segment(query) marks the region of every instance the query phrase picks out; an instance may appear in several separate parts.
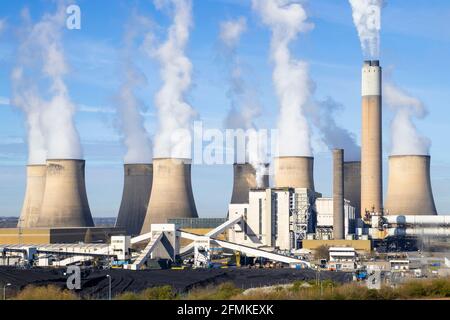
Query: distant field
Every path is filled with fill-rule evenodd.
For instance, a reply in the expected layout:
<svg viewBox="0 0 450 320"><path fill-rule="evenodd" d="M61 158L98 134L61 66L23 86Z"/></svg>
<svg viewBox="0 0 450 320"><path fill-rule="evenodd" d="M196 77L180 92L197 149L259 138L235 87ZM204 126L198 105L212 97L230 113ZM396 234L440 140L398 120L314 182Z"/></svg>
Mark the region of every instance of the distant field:
<svg viewBox="0 0 450 320"><path fill-rule="evenodd" d="M121 270L93 271L89 274L84 276L82 282L82 290L78 293L84 297L90 297L102 299L108 295L108 281L107 274L111 274L113 296L126 292L140 292L150 287L155 287L169 285L178 293L184 293L194 288L202 288L212 285L218 285L229 282L241 289L271 285L291 283L297 281L307 281L316 279L316 272L312 270L299 270L287 269L235 269L159 270L133 271ZM17 288L23 288L28 285L44 286L49 285L54 285L61 288L65 287L66 279L64 275L65 269L39 269L23 270L0 267L0 283L12 283ZM331 280L338 283L346 283L352 280L351 273L320 272L322 280Z"/></svg>

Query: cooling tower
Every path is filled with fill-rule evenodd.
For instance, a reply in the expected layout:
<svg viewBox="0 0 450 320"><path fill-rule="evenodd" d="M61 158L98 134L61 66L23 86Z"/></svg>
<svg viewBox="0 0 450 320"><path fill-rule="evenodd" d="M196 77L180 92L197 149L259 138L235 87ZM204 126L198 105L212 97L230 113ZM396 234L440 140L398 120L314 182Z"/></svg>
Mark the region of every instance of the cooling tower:
<svg viewBox="0 0 450 320"><path fill-rule="evenodd" d="M35 227L41 211L41 207L44 193L45 183L46 169L47 169L46 165L28 165L27 168L27 184L25 196L20 218L18 223L18 227L25 228L31 228Z"/></svg>
<svg viewBox="0 0 450 320"><path fill-rule="evenodd" d="M37 227L50 227L54 228L73 227L93 227L94 225L89 206L86 192L85 181L85 160L47 160L47 169L45 187L40 216L38 220Z"/></svg>
<svg viewBox="0 0 450 320"><path fill-rule="evenodd" d="M333 236L335 240L340 240L345 239L345 227L344 220L345 222L344 207L344 170L343 166L344 154L344 149L334 149L333 152Z"/></svg>
<svg viewBox="0 0 450 320"><path fill-rule="evenodd" d="M193 195L191 181L191 160L183 159L161 158L153 160L153 179L152 190L146 215L141 233L146 233L151 231L151 224L167 223L167 219L180 218L197 218L198 216Z"/></svg>
<svg viewBox="0 0 450 320"><path fill-rule="evenodd" d="M313 175L314 161L314 157L298 157L294 156L292 157L277 157L274 159L275 187L278 188L286 187L301 188L307 188L314 191L314 180Z"/></svg>
<svg viewBox="0 0 450 320"><path fill-rule="evenodd" d="M382 209L382 112L381 88L382 78L382 70L379 65L379 61L366 61L362 69L362 125L361 182L361 214L374 211L380 213Z"/></svg>
<svg viewBox="0 0 450 320"><path fill-rule="evenodd" d="M256 179L256 171L252 165L248 163L243 164L234 164L233 166L234 172L233 191L231 200L231 204L238 204L249 203L249 193L250 189L258 187ZM260 188L269 188L269 175L264 175L262 184Z"/></svg>
<svg viewBox="0 0 450 320"><path fill-rule="evenodd" d="M430 156L417 155L405 156L393 156L389 157L389 173L387 199L385 207L387 215L437 215L432 189L430 177Z"/></svg>
<svg viewBox="0 0 450 320"><path fill-rule="evenodd" d="M360 213L361 203L361 161L353 161L351 162L344 162L344 198L350 201L351 206L355 207L355 211L356 217L361 217Z"/></svg>
<svg viewBox="0 0 450 320"><path fill-rule="evenodd" d="M153 169L152 164L124 164L124 186L121 205L116 223L116 227L120 227L125 229L128 235L139 235L143 225L149 202L152 187Z"/></svg>

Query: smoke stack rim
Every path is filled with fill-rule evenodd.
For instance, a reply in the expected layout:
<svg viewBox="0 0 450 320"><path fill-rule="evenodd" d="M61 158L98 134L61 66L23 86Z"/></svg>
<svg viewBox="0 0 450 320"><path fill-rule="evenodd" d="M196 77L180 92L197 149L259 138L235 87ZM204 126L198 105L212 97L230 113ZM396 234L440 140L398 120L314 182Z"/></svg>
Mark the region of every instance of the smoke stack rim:
<svg viewBox="0 0 450 320"><path fill-rule="evenodd" d="M412 154L407 154L409 155L391 155L388 157L389 159L392 158L412 157L416 158L419 157L426 158L430 158L431 160L431 155Z"/></svg>

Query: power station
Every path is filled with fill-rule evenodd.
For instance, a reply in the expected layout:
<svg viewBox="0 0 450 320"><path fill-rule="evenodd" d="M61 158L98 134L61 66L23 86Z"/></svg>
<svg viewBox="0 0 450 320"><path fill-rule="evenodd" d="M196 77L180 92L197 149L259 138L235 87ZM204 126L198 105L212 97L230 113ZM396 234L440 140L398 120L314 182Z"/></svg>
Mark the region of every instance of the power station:
<svg viewBox="0 0 450 320"><path fill-rule="evenodd" d="M245 163L241 164L235 163L233 166L233 189L232 193L231 202L229 202L233 204L248 203L249 197L248 199L250 189L258 188L257 182L256 171L254 167L250 163ZM269 187L269 175L264 175L262 183L263 185L259 187L265 188Z"/></svg>
<svg viewBox="0 0 450 320"><path fill-rule="evenodd" d="M63 160L47 160L47 164L44 193L41 207L41 211L37 220L36 227L68 228L71 227L93 227L94 223L91 214L86 191L85 178L85 160L71 160L65 159Z"/></svg>
<svg viewBox="0 0 450 320"><path fill-rule="evenodd" d="M361 169L361 215L372 212L381 213L383 208L382 183L382 87L382 70L378 61L365 61L362 70L362 114Z"/></svg>
<svg viewBox="0 0 450 320"><path fill-rule="evenodd" d="M437 215L432 189L430 175L430 163L431 157L423 155L405 155L403 156L393 156L389 157L389 174L387 196L385 209L386 215Z"/></svg>
<svg viewBox="0 0 450 320"><path fill-rule="evenodd" d="M44 194L46 177L47 167L46 165L28 165L27 168L27 177L26 190L22 209L18 224L18 227L29 228L36 227L41 212L41 208Z"/></svg>
<svg viewBox="0 0 450 320"><path fill-rule="evenodd" d="M153 164L124 164L124 185L122 199L116 223L116 227L121 227L125 229L129 235L138 235L142 228L147 211L152 188L153 174Z"/></svg>
<svg viewBox="0 0 450 320"><path fill-rule="evenodd" d="M146 233L151 231L151 224L166 223L168 219L181 218L197 218L198 216L192 189L191 176L191 160L185 159L165 158L153 159L153 178L152 189L147 211L141 231L141 233Z"/></svg>
<svg viewBox="0 0 450 320"><path fill-rule="evenodd" d="M115 228L95 228L89 206L85 182L85 160L49 159L45 165L28 166L26 192L18 227L0 235L0 241L11 243L32 243L38 247L3 247L3 251L8 257L17 252L34 252L41 260L49 254L58 257L52 264L59 266L104 258L121 260L116 263L126 269L139 270L159 259L167 259L173 263L192 260L195 267L207 267L217 250L238 252L252 259L266 259L295 267L308 268L312 265L306 259L303 252L325 246L334 248L334 255L354 254L353 250L368 251L385 247L391 250L414 250L414 241L427 236L449 238L450 224L447 217L438 216L431 187L430 166L431 157L427 155L394 155L389 157L389 175L386 202L383 206L382 173L382 127L381 82L382 72L379 61L365 61L362 70L362 138L361 161L345 161L345 149L332 150L332 197L327 197L316 191L314 180L314 158L305 156L278 156L273 159L274 186L270 186L268 174L262 177L262 183L258 184L257 171L250 163L233 164L233 188L226 219L199 218L192 188L190 159L154 158L152 164L125 164L123 193ZM112 240L111 244L82 244L93 236L99 242ZM65 242L65 255L61 255L61 247L53 247L55 239Z"/></svg>
<svg viewBox="0 0 450 320"><path fill-rule="evenodd" d="M274 171L275 187L278 188L286 187L301 188L306 188L311 190L315 190L314 185L314 157L288 156L283 156L274 158Z"/></svg>

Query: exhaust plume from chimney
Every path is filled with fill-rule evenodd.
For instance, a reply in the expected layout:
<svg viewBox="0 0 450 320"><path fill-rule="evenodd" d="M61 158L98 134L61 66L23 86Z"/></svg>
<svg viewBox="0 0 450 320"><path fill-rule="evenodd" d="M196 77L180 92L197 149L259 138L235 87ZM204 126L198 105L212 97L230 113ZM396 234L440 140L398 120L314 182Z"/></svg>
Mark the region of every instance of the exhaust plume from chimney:
<svg viewBox="0 0 450 320"><path fill-rule="evenodd" d="M381 15L381 10L384 4L385 0L349 0L353 14L353 20L357 30L360 40L363 53L365 57L375 59L379 57L380 45Z"/></svg>
<svg viewBox="0 0 450 320"><path fill-rule="evenodd" d="M153 157L152 143L144 125L144 119L142 113L144 111L144 104L136 95L135 90L147 83L147 79L144 73L133 62L136 50L137 42L140 35L149 34L149 30L152 26L152 22L145 17L133 14L132 18L126 27L124 42L122 53L123 65L122 64L123 80L116 100L120 118L119 119L121 130L124 136L123 141L127 149L124 162L128 164L146 164L151 162ZM146 41L145 37L142 41Z"/></svg>
<svg viewBox="0 0 450 320"><path fill-rule="evenodd" d="M18 66L12 71L13 91L13 103L27 113L28 131L30 150L30 163L45 163L45 158L80 159L82 155L80 140L73 119L75 107L70 98L64 79L68 71L68 67L66 63L62 41L62 37L66 24L66 2L62 1L57 4L56 12L52 14L46 13L39 22L33 25L29 14L26 10L21 13L29 28L22 33L25 35L20 44L18 60ZM44 92L49 99L43 99L35 92ZM34 81L41 81L40 86ZM42 146L42 138L44 142L44 148ZM46 157L43 151L45 147ZM33 68L28 70L29 65Z"/></svg>
<svg viewBox="0 0 450 320"><path fill-rule="evenodd" d="M329 96L325 100L312 103L307 110L308 118L310 118L315 127L317 127L320 131L321 139L331 151L337 148L345 149L345 161L359 161L361 157L361 147L357 144L355 135L351 132L337 124L335 118L336 113L344 109L343 105L339 103Z"/></svg>
<svg viewBox="0 0 450 320"><path fill-rule="evenodd" d="M418 131L413 121L414 118L418 119L422 119L426 117L428 113L426 106L417 98L410 95L404 90L400 88L392 82L384 84L384 95L386 103L395 113L394 117L391 124L391 155L429 155L429 153L431 142L428 138L421 135Z"/></svg>
<svg viewBox="0 0 450 320"><path fill-rule="evenodd" d="M245 17L241 17L235 20L230 20L222 22L220 26L220 39L222 50L223 60L227 62L227 68L229 83L228 97L231 103L231 107L226 119L225 124L227 128L241 129L249 133L246 140L245 150L234 150L235 154L235 160L239 158L236 153L241 152L245 152L245 159L254 167L256 174L256 187L264 187L264 178L267 174L267 169L265 155L264 147L261 140L263 138L257 134L257 128L254 121L261 113L256 94L251 92L247 85L246 85L240 60L237 54L237 48L242 34L246 31L247 23Z"/></svg>
<svg viewBox="0 0 450 320"><path fill-rule="evenodd" d="M156 57L161 66L161 77L163 82L163 86L157 94L155 103L158 110L158 120L159 122L158 131L155 137L154 155L158 158L176 158L191 159L191 154L192 134L191 130L193 118L196 114L195 110L186 102L185 96L191 85L192 67L192 63L185 54L186 47L190 36L190 30L193 24L192 17L192 0L156 0L155 4L158 9L165 7L170 7L173 12L173 22L168 31L168 37L166 41L157 48L150 50L152 56Z"/></svg>
<svg viewBox="0 0 450 320"><path fill-rule="evenodd" d="M308 72L308 64L292 57L289 46L298 36L302 32L306 32L312 29L313 25L307 22L307 15L302 5L294 1L278 0L252 0L253 9L261 15L263 23L272 30L271 49L271 58L274 64L273 80L280 106L280 113L278 121L278 150L279 156L312 156L310 137L310 130L304 112L305 106L311 94L311 83Z"/></svg>

